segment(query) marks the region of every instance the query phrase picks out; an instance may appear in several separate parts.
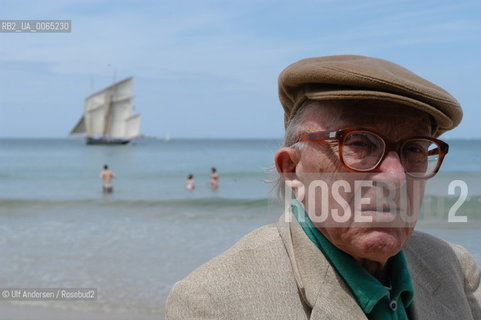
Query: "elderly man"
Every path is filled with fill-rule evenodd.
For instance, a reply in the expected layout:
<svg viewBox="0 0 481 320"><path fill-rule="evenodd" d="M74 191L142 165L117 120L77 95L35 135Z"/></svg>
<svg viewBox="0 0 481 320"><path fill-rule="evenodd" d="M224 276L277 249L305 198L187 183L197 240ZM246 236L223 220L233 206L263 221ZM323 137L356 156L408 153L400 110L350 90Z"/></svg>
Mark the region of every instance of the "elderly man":
<svg viewBox="0 0 481 320"><path fill-rule="evenodd" d="M287 67L279 77L279 94L285 113L286 134L284 146L276 153L275 162L286 196L287 210L277 224L265 226L250 233L229 250L205 264L174 286L167 301L166 313L167 319L407 319L481 319L480 269L465 249L420 232L413 232L426 181L437 173L448 150L448 145L437 138L442 133L455 127L461 120L462 112L458 102L444 90L397 65L384 60L359 56L332 56L302 60Z"/></svg>

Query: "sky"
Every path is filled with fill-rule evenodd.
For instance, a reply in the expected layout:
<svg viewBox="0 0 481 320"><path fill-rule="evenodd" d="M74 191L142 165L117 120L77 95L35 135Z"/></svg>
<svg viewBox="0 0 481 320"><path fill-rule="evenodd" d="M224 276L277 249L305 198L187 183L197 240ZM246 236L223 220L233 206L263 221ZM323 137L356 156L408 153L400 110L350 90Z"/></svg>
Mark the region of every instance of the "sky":
<svg viewBox="0 0 481 320"><path fill-rule="evenodd" d="M459 127L445 134L444 138L481 138L479 96L481 89L481 1L357 1L278 1L262 0L226 1L196 0L148 1L74 0L39 1L1 1L0 19L72 19L72 33L0 33L0 137L66 137L82 115L84 99L93 92L124 78L134 76L135 110L142 114L142 134L149 136L179 138L280 138L283 134L283 112L277 96L277 77L286 66L302 58L338 54L355 54L382 58L398 63L444 88L460 101L464 110L464 119Z"/></svg>

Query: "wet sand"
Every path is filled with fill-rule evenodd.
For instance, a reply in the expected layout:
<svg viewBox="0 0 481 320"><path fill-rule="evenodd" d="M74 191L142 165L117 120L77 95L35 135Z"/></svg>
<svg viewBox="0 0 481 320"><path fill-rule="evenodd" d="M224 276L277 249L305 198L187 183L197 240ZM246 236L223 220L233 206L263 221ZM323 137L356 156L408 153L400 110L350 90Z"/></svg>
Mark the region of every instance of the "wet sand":
<svg viewBox="0 0 481 320"><path fill-rule="evenodd" d="M78 320L144 320L163 319L163 314L161 313L152 314L132 313L119 313L86 312L70 310L45 309L41 307L34 307L16 306L0 303L0 320Z"/></svg>

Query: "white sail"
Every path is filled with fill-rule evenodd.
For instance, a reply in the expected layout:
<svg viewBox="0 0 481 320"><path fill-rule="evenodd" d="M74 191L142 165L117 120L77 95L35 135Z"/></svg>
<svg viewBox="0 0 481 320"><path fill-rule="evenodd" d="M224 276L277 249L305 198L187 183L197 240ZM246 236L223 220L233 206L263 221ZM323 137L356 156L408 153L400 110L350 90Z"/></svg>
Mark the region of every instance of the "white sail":
<svg viewBox="0 0 481 320"><path fill-rule="evenodd" d="M107 114L108 109L107 105L101 105L94 109L91 110L85 113L85 119L87 136L91 137L104 135L105 129L105 121Z"/></svg>
<svg viewBox="0 0 481 320"><path fill-rule="evenodd" d="M118 100L112 103L110 107L111 107L109 120L108 125L106 132L107 135L114 138L126 138L126 122L127 118L131 116L132 110L132 100L130 98L122 100Z"/></svg>
<svg viewBox="0 0 481 320"><path fill-rule="evenodd" d="M136 138L136 137L140 136L140 132L141 116L140 114L136 115L135 115L128 118L127 119L125 123L126 125L125 137L128 139Z"/></svg>
<svg viewBox="0 0 481 320"><path fill-rule="evenodd" d="M85 112L87 112L98 107L98 106L107 104L114 100L120 100L133 97L133 78L128 78L106 88L95 93L86 98L85 103Z"/></svg>
<svg viewBox="0 0 481 320"><path fill-rule="evenodd" d="M133 96L133 79L132 77L121 81L113 85L106 89L106 90L110 90L115 98L115 100L122 100L128 98L132 98Z"/></svg>
<svg viewBox="0 0 481 320"><path fill-rule="evenodd" d="M85 133L86 131L85 121L85 117L83 115L80 120L77 123L70 133L71 135L74 134L78 134Z"/></svg>
<svg viewBox="0 0 481 320"><path fill-rule="evenodd" d="M84 111L84 118L87 136L89 137L100 136L104 135L105 126L105 122L107 115L109 100L109 92L105 89L90 96L86 98L85 102Z"/></svg>
<svg viewBox="0 0 481 320"><path fill-rule="evenodd" d="M84 115L71 132L70 134L86 132L88 138L116 139L126 140L140 135L140 116L133 116L133 78L127 78L89 96L85 100L84 111Z"/></svg>

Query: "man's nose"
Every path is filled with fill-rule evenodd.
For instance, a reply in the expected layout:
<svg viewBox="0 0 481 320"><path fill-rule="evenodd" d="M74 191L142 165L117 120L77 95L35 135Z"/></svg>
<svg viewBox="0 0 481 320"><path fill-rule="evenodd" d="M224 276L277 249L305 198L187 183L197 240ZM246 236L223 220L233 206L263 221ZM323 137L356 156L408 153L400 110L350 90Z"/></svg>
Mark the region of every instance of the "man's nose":
<svg viewBox="0 0 481 320"><path fill-rule="evenodd" d="M391 151L386 154L377 171L382 175L382 179L388 180L392 182L404 182L406 179L404 166L402 164L400 157L398 153L394 151Z"/></svg>

